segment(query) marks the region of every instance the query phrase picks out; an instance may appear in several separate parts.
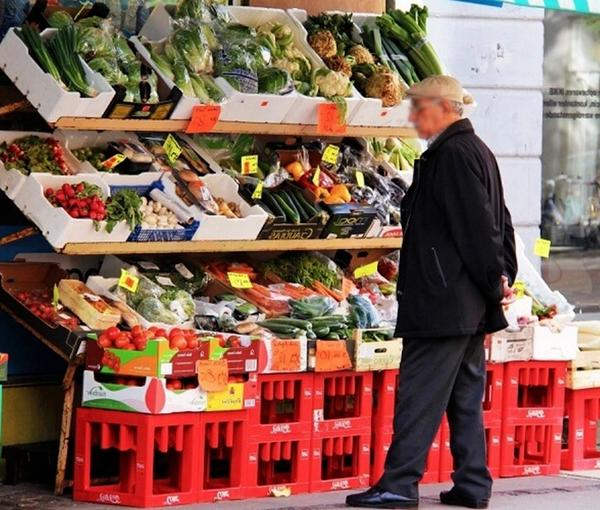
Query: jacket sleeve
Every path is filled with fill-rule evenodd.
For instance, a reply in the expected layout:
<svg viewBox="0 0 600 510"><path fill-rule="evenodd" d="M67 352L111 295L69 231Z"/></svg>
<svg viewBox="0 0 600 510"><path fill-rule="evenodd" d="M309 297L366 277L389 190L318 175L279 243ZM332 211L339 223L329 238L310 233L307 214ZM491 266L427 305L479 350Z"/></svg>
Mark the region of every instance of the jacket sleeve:
<svg viewBox="0 0 600 510"><path fill-rule="evenodd" d="M504 271L504 245L502 233L496 223L487 190L480 176L480 171L477 167L478 163L469 156L467 149L459 146L453 146L444 151L443 163L436 170L434 194L445 214L460 257L468 273L488 303L498 303L503 297L501 278Z"/></svg>
<svg viewBox="0 0 600 510"><path fill-rule="evenodd" d="M518 268L514 230L510 213L507 207L505 205L504 218L505 216L504 231L504 238L503 242L504 252L504 273L507 277L511 285L513 284L517 276Z"/></svg>

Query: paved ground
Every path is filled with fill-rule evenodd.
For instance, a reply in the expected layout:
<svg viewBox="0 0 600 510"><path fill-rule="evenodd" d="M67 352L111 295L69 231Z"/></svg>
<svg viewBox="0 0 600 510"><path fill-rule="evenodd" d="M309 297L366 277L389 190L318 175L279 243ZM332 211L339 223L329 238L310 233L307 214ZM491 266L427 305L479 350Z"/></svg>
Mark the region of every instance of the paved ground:
<svg viewBox="0 0 600 510"><path fill-rule="evenodd" d="M594 510L600 508L600 471L565 476L512 479L503 479L496 482L491 508L497 510ZM343 502L347 492L301 495L277 499L260 499L232 502L176 507L182 510L329 510L345 508ZM109 506L74 503L68 498L58 498L39 488L25 485L19 485L15 487L0 486L0 510L115 510L114 506ZM423 486L421 491L422 502L420 508L424 510L439 510L443 508L437 502L437 495L441 489L448 488L448 484Z"/></svg>

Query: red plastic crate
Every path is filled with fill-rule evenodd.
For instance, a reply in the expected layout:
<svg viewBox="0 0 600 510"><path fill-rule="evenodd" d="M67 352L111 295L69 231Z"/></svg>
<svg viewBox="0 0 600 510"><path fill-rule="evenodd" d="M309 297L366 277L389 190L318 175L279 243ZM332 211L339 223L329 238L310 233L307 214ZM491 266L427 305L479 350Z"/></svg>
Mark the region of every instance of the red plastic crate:
<svg viewBox="0 0 600 510"><path fill-rule="evenodd" d="M498 363L492 363L488 362L486 365L486 382L483 401L483 415L485 424L491 424L502 419L503 397L504 364Z"/></svg>
<svg viewBox="0 0 600 510"><path fill-rule="evenodd" d="M591 388L593 389L566 390L563 438L563 449L561 453L561 468L565 470L587 470L600 468L600 447L597 440L600 416L600 388Z"/></svg>
<svg viewBox="0 0 600 510"><path fill-rule="evenodd" d="M197 460L199 451L199 415L194 413L182 413L167 415L151 415L96 409L82 408L77 410L73 500L78 501L141 507L169 506L196 502L199 480Z"/></svg>
<svg viewBox="0 0 600 510"><path fill-rule="evenodd" d="M360 372L345 371L341 372L326 372L314 374L313 427L313 436L331 432L350 434L365 432L370 432L372 424L372 372Z"/></svg>
<svg viewBox="0 0 600 510"><path fill-rule="evenodd" d="M309 438L312 430L313 408L313 395L314 373L287 373L285 374L259 374L257 383L258 391L257 407L250 411L250 437L257 440L283 439L287 437L295 439L304 438Z"/></svg>
<svg viewBox="0 0 600 510"><path fill-rule="evenodd" d="M506 419L502 425L500 477L506 477L548 475L558 474L560 470L561 450L562 423L557 424L552 420L545 422L526 420L515 423L508 423Z"/></svg>
<svg viewBox="0 0 600 510"><path fill-rule="evenodd" d="M516 423L525 420L536 422L545 423L550 420L557 424L562 421L564 405L565 386L567 371L567 362L561 361L528 361L526 362L510 362L505 364L503 391L503 420Z"/></svg>
<svg viewBox="0 0 600 510"><path fill-rule="evenodd" d="M233 499L241 499L245 497L244 489L245 487L244 472L247 468L248 446L248 430L249 416L248 411L223 411L219 412L202 413L198 414L200 425L199 431L200 453L198 459L198 469L200 481L196 500L200 502L209 502Z"/></svg>
<svg viewBox="0 0 600 510"><path fill-rule="evenodd" d="M399 369L394 370L385 370L373 373L373 387L372 418L373 428L378 429L392 426L394 414L396 393L399 381Z"/></svg>
<svg viewBox="0 0 600 510"><path fill-rule="evenodd" d="M491 476L495 479L500 476L501 433L501 426L499 420L492 425L484 424L487 454L487 463ZM453 461L450 446L449 427L446 420L444 420L441 436L440 465L440 469L439 482L445 482L451 480L451 475L453 471Z"/></svg>
<svg viewBox="0 0 600 510"><path fill-rule="evenodd" d="M370 446L371 432L340 434L338 430L331 433L325 434L313 435L310 462L311 466L310 473L310 492L321 492L335 490L343 490L367 487L369 483L370 455Z"/></svg>
<svg viewBox="0 0 600 510"><path fill-rule="evenodd" d="M311 443L309 438L295 439L287 438L253 442L249 447L248 462L244 465L246 490L246 497L257 497L272 496L276 490L286 487L290 489L292 494L306 493L309 489L310 475L310 455Z"/></svg>

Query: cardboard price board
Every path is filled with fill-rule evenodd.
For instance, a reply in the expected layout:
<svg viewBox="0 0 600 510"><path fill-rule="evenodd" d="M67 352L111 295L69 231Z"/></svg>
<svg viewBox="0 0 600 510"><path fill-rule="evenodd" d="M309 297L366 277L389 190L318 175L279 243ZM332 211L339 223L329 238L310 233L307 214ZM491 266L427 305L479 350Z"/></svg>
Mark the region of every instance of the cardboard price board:
<svg viewBox="0 0 600 510"><path fill-rule="evenodd" d="M364 277L370 276L376 273L378 269L378 260L374 261L374 262L358 267L354 270L353 274L356 279Z"/></svg>
<svg viewBox="0 0 600 510"><path fill-rule="evenodd" d="M347 125L342 121L339 109L335 103L326 103L318 105L317 130L318 132L324 134L345 134Z"/></svg>
<svg viewBox="0 0 600 510"><path fill-rule="evenodd" d="M230 283L233 288L240 289L247 289L252 288L252 283L250 279L248 274L244 273L228 272L227 275Z"/></svg>
<svg viewBox="0 0 600 510"><path fill-rule="evenodd" d="M136 276L131 274L127 271L121 268L121 274L118 283L119 286L133 293L136 293L139 283L139 278Z"/></svg>
<svg viewBox="0 0 600 510"><path fill-rule="evenodd" d="M193 108L190 121L186 129L186 133L204 133L212 131L220 118L221 110L221 105L216 105L203 104L199 105L195 105Z"/></svg>
<svg viewBox="0 0 600 510"><path fill-rule="evenodd" d="M228 367L228 363L226 359L206 359L197 361L197 368L198 382L201 389L207 392L217 392L227 390L229 378Z"/></svg>
<svg viewBox="0 0 600 510"><path fill-rule="evenodd" d="M352 363L346 346L346 342L341 340L316 340L316 348L315 371L318 372L324 372L344 370L352 367Z"/></svg>
<svg viewBox="0 0 600 510"><path fill-rule="evenodd" d="M279 372L296 372L300 370L301 362L301 343L296 340L280 340L274 339L272 342L272 355L271 370Z"/></svg>
<svg viewBox="0 0 600 510"><path fill-rule="evenodd" d="M123 154L119 153L117 153L101 163L101 166L108 169L112 169L114 168L125 160L126 158Z"/></svg>
<svg viewBox="0 0 600 510"><path fill-rule="evenodd" d="M171 163L175 162L181 154L182 150L179 144L175 138L170 134L169 134L166 139L163 145L168 159Z"/></svg>

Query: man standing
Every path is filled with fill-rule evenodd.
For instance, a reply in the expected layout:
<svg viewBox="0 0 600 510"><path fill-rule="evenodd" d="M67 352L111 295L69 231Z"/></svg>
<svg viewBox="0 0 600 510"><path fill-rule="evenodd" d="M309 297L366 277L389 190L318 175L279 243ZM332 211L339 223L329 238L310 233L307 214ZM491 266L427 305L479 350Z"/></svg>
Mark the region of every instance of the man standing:
<svg viewBox="0 0 600 510"><path fill-rule="evenodd" d="M457 80L447 76L433 76L415 85L407 92L412 101L410 118L420 137L428 141L428 148L415 164L413 183L402 203L402 222L404 237L397 285L399 306L396 334L404 339L392 443L386 459L384 474L376 485L364 493L348 496L346 502L349 506L372 508L416 508L418 504L418 483L423 474L428 451L446 412L450 428L450 446L454 461L453 489L439 495L443 504L473 508L488 508L492 481L486 465L486 448L482 417L482 402L485 380L484 335L507 327L501 303L509 282L514 280L517 270L513 229L510 215L505 206L499 169L491 151L476 135L469 120L463 118L463 88Z"/></svg>

